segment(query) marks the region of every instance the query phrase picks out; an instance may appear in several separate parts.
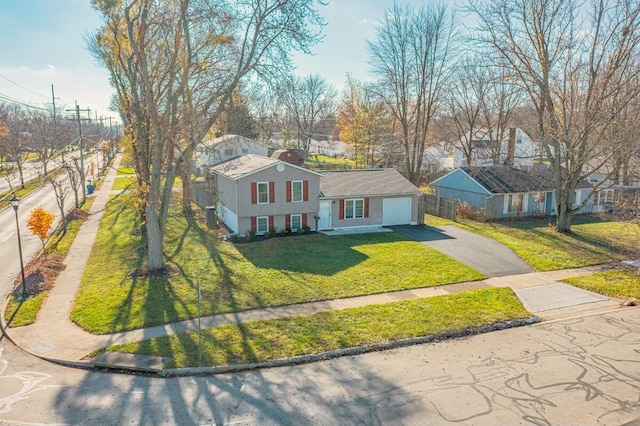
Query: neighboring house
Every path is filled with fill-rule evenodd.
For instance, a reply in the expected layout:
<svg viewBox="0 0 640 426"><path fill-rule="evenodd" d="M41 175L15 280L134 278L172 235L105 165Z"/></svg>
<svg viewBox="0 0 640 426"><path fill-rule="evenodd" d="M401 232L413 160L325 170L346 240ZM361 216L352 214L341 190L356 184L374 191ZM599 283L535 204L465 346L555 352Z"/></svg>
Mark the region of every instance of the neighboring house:
<svg viewBox="0 0 640 426"><path fill-rule="evenodd" d="M237 135L227 134L212 140L205 141L198 145L197 150L196 148L198 165L202 167L215 165L236 157L249 154L254 154L264 156L268 156L269 146L263 143Z"/></svg>
<svg viewBox="0 0 640 426"><path fill-rule="evenodd" d="M272 153L270 157L277 159L299 166L304 166L304 155L302 150L292 149L280 149L282 150L277 150Z"/></svg>
<svg viewBox="0 0 640 426"><path fill-rule="evenodd" d="M319 221L318 229L350 228L368 226L385 226L418 223L418 201L422 192L398 172L394 169L371 169L369 170L326 171L320 181Z"/></svg>
<svg viewBox="0 0 640 426"><path fill-rule="evenodd" d="M309 150L310 154L317 154L324 155L330 157L341 157L347 155L347 146L344 142L338 141L334 141L330 139L321 141L317 141L312 139L310 143L310 148Z"/></svg>
<svg viewBox="0 0 640 426"><path fill-rule="evenodd" d="M532 139L520 128L514 128L509 130L500 145L499 164L494 164L491 155L491 144L495 145L498 142L490 140L490 132L486 129L480 129L476 131L472 140L474 161L476 167L498 165L510 165L516 167L529 166L533 165L533 161L537 153L536 147ZM469 166L469 161L464 156L462 151L458 150L457 156L455 152L453 156L460 159L460 166Z"/></svg>
<svg viewBox="0 0 640 426"><path fill-rule="evenodd" d="M208 169L213 176L217 215L234 233L242 234L253 232L260 235L274 229L281 230L289 228L294 231L308 226L312 229L316 230L315 221L319 206L319 182L321 174L277 159L250 154L229 160Z"/></svg>
<svg viewBox="0 0 640 426"><path fill-rule="evenodd" d="M548 165L534 165L518 169L507 166L497 166L458 168L435 180L431 183L438 197L453 199L468 203L474 210L482 210L489 218L504 218L521 216L544 215L556 215L556 206L552 171ZM575 204L577 206L589 196L593 188L591 184L583 180L577 184ZM581 209L577 213L588 213L596 210L597 203L592 199Z"/></svg>

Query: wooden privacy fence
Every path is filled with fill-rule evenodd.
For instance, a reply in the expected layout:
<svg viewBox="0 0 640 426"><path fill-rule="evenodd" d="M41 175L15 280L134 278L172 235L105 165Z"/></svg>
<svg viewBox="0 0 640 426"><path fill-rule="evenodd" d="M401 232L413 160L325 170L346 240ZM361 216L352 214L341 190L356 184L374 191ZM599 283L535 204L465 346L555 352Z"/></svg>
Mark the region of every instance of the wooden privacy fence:
<svg viewBox="0 0 640 426"><path fill-rule="evenodd" d="M438 197L433 195L423 194L420 201L421 207L422 205L420 217L423 217L425 212L426 213L451 220L456 220L456 213L458 202L455 200Z"/></svg>

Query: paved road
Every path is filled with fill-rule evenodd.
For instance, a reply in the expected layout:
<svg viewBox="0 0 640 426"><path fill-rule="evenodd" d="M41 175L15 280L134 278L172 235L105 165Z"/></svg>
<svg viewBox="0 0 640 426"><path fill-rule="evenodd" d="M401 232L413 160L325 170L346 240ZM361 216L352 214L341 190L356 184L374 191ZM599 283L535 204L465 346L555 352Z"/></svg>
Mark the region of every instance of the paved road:
<svg viewBox="0 0 640 426"><path fill-rule="evenodd" d="M23 353L5 340L0 341L0 424L163 425L233 424L252 425L360 424L365 425L399 424L556 425L619 425L640 418L640 312L637 307L615 313L541 324L460 339L344 358L306 365L215 376L165 379L74 370L46 363Z"/></svg>
<svg viewBox="0 0 640 426"><path fill-rule="evenodd" d="M391 227L397 232L431 247L479 271L489 277L496 277L534 272L534 269L520 258L511 250L505 246L493 240L451 225L439 227L402 225Z"/></svg>

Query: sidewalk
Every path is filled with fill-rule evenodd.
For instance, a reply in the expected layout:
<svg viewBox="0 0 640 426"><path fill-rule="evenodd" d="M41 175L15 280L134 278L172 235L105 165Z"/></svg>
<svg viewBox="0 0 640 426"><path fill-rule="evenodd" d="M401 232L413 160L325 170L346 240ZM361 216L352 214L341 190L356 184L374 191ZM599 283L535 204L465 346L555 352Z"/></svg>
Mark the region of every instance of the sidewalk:
<svg viewBox="0 0 640 426"><path fill-rule="evenodd" d="M83 330L70 320L70 311L95 239L106 203L112 193L111 188L115 179L119 161L117 157L94 201L88 219L82 226L70 249L67 259L73 260L60 275L42 306L36 324L4 330L8 337L17 345L36 356L60 362L93 365L92 361L83 360L87 355L96 350L110 345L137 341L186 331L197 330L198 323L196 319L108 335L94 335ZM202 328L261 319L272 319L300 315L308 315L324 311L341 309L442 295L477 289L495 287L511 287L530 311L547 320L620 309L620 301L575 288L558 282L565 278L591 274L612 268L610 264L582 268L504 276L478 281L333 300L203 317L201 321ZM157 366L161 369L162 361L153 357L127 356L123 354L105 354L96 364L118 369L135 367L150 368Z"/></svg>

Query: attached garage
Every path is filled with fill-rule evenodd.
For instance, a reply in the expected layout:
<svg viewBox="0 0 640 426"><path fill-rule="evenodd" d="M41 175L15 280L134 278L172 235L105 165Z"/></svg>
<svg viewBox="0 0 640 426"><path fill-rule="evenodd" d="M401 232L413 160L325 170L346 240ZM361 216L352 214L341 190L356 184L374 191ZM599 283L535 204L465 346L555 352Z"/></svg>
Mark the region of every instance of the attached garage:
<svg viewBox="0 0 640 426"><path fill-rule="evenodd" d="M411 224L412 200L410 197L404 197L402 198L383 198L383 226L400 225Z"/></svg>
<svg viewBox="0 0 640 426"><path fill-rule="evenodd" d="M326 206L327 210L331 210L330 214L320 214L319 221L331 217L330 227L333 229L414 224L418 223L418 201L422 192L394 169L368 169L364 170L330 171L323 172L324 176L320 180L320 206ZM322 222L323 227L329 225Z"/></svg>

